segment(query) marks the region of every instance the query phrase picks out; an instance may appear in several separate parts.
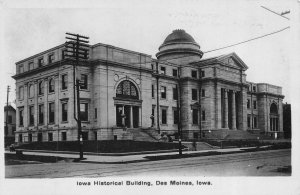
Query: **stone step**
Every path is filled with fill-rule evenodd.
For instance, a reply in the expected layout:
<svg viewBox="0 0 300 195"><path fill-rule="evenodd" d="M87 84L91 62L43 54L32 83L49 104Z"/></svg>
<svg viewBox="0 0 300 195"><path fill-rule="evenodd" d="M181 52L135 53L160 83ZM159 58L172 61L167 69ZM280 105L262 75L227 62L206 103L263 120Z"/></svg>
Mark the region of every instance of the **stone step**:
<svg viewBox="0 0 300 195"><path fill-rule="evenodd" d="M196 150L193 143L194 142L182 142L183 145L189 148L188 149L189 151L198 150L196 151L205 150L215 149L217 147L212 146L207 143L203 142L196 142Z"/></svg>
<svg viewBox="0 0 300 195"><path fill-rule="evenodd" d="M132 134L133 138L133 140L138 141L158 141L146 133L144 132L140 129L127 129L127 132L131 134Z"/></svg>

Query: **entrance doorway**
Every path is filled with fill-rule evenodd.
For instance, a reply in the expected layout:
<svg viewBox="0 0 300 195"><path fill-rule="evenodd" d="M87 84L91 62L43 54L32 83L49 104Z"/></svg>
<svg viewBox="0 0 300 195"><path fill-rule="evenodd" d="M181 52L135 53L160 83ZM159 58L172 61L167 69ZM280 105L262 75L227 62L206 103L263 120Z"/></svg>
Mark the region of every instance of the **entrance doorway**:
<svg viewBox="0 0 300 195"><path fill-rule="evenodd" d="M118 104L117 106L116 104L116 123L118 127L137 128L139 127L139 107L137 106L126 105L122 105Z"/></svg>

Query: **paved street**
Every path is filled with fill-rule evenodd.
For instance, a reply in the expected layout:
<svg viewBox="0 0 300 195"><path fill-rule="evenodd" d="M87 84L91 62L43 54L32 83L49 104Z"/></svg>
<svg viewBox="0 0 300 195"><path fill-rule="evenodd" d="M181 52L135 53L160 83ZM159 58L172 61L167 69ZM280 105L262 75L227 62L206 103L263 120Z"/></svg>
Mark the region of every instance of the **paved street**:
<svg viewBox="0 0 300 195"><path fill-rule="evenodd" d="M288 176L291 174L287 172L277 172L278 168L291 165L291 149L285 149L283 150L279 150L230 154L214 156L195 157L191 158L165 160L157 161L148 161L135 163L119 164L79 163L70 162L48 163L35 164L17 165L6 166L5 174L7 178L52 178L75 177L98 177L121 176L203 176Z"/></svg>

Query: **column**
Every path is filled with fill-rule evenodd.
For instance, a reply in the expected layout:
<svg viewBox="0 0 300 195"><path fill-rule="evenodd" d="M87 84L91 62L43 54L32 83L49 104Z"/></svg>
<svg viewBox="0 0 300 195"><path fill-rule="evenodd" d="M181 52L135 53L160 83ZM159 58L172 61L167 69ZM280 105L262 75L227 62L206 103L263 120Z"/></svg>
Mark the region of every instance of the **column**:
<svg viewBox="0 0 300 195"><path fill-rule="evenodd" d="M130 128L133 128L133 108L134 107L130 106Z"/></svg>
<svg viewBox="0 0 300 195"><path fill-rule="evenodd" d="M232 94L232 129L235 130L236 130L236 104L235 97L236 91L233 91Z"/></svg>
<svg viewBox="0 0 300 195"><path fill-rule="evenodd" d="M138 107L139 114L139 118L138 125L140 127L142 127L142 111L141 107Z"/></svg>
<svg viewBox="0 0 300 195"><path fill-rule="evenodd" d="M228 91L226 88L224 91L224 121L225 125L224 128L228 128Z"/></svg>
<svg viewBox="0 0 300 195"><path fill-rule="evenodd" d="M122 119L122 125L125 126L125 116L124 109L124 105L122 105L122 117L121 115Z"/></svg>

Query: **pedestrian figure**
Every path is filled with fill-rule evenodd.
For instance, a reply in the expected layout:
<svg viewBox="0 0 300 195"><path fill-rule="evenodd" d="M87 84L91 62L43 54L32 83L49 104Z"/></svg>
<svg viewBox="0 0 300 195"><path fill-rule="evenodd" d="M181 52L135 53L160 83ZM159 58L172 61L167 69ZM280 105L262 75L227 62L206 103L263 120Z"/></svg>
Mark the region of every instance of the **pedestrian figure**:
<svg viewBox="0 0 300 195"><path fill-rule="evenodd" d="M195 151L197 150L197 145L196 140L193 140L192 144L194 152Z"/></svg>
<svg viewBox="0 0 300 195"><path fill-rule="evenodd" d="M9 146L10 152L14 152L15 150L14 144L12 144Z"/></svg>

